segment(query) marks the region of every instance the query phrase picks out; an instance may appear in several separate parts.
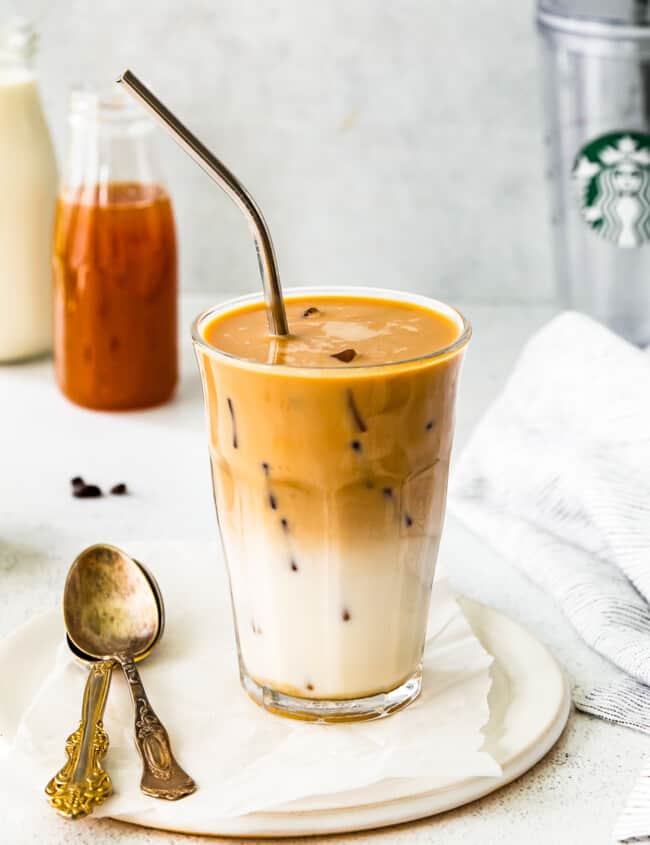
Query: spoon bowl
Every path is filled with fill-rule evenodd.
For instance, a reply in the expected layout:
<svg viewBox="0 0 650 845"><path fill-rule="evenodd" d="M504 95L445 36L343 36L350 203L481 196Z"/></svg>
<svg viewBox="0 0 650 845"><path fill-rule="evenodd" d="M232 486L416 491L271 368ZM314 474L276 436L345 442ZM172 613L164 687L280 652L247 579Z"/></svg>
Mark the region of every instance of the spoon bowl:
<svg viewBox="0 0 650 845"><path fill-rule="evenodd" d="M109 659L118 654L127 653L134 659L141 660L149 654L162 633L159 595L142 567L118 548L107 544L98 544L85 549L73 563L67 577L64 593L64 619L69 638L79 651L94 659Z"/></svg>
<svg viewBox="0 0 650 845"><path fill-rule="evenodd" d="M158 608L159 622L157 635L149 650L144 652L140 655L135 655L134 660L138 662L148 655L153 649L161 638L164 632L165 622L165 615L163 597L159 586L155 578L148 568L139 561L134 559L135 562L145 575L154 594ZM95 662L99 659L78 647L67 632L66 637L67 644L70 650L80 662L86 664Z"/></svg>

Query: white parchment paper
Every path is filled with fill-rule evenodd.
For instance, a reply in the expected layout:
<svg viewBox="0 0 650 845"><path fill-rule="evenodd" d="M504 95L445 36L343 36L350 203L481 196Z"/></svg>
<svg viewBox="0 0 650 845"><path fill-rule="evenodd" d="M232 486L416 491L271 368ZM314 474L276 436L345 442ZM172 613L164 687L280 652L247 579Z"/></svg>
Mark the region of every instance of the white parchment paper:
<svg viewBox="0 0 650 845"><path fill-rule="evenodd" d="M124 549L148 565L161 585L167 610L167 632L155 652L139 666L151 703L168 730L177 759L199 784L196 794L176 803L158 801L139 793L141 765L133 741L133 710L122 675L115 671L104 720L111 746L104 763L114 784L114 795L95 812L95 816L126 817L133 813L151 812L172 826L182 827L184 820L216 819L280 807L312 797L320 807L340 805L343 795L389 779L451 779L500 774L500 766L482 749L482 728L488 720L489 667L492 660L474 635L450 588L443 582L434 587L421 699L404 711L382 721L322 727L268 715L249 700L239 687L234 640L221 554L208 544L130 543ZM39 660L50 668L38 683L5 690L0 706L0 728L5 740L0 768L12 767L18 801L32 802L64 761L65 738L77 727L86 671L71 658L63 640L62 621L56 615L45 627L52 635L38 642ZM30 654L15 654L15 673L30 660Z"/></svg>

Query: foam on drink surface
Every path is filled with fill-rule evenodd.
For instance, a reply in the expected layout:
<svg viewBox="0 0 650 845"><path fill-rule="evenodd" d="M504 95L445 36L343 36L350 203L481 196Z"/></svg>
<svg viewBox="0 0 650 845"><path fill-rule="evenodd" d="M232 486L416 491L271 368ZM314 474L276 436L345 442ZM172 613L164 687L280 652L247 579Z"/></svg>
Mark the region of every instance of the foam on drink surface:
<svg viewBox="0 0 650 845"><path fill-rule="evenodd" d="M286 339L269 338L264 306L261 302L216 316L203 330L204 338L211 346L237 357L262 363L273 359L276 363L301 367L344 367L353 361L355 365L372 365L404 361L432 354L451 345L459 337L459 328L454 320L442 313L411 303L385 299L354 296L302 296L285 300L291 335ZM339 357L340 353L351 349L355 355Z"/></svg>

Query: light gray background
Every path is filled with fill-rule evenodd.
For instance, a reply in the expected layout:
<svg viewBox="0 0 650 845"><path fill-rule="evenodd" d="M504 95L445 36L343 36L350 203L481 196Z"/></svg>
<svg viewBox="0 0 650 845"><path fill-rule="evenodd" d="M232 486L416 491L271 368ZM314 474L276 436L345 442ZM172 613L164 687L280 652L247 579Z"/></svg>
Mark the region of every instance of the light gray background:
<svg viewBox="0 0 650 845"><path fill-rule="evenodd" d="M0 8L34 17L41 31L40 71L44 101L60 157L65 149L67 91L71 83L87 79L110 79L128 65L239 175L263 208L275 240L284 284L343 282L412 289L450 299L548 301L554 296L544 178L538 59L531 0L167 0L0 0ZM252 290L259 286L253 248L245 224L227 198L161 132L159 145L177 213L184 289L194 291Z"/></svg>

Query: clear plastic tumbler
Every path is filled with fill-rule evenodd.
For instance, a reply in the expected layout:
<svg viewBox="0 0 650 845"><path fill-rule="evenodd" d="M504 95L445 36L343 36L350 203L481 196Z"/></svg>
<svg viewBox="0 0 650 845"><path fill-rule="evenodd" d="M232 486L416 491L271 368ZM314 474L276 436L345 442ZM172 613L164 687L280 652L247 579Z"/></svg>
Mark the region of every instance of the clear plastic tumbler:
<svg viewBox="0 0 650 845"><path fill-rule="evenodd" d="M650 4L636 0L538 0L537 19L542 51L546 126L556 270L564 304L590 314L636 344L650 343L650 28Z"/></svg>

